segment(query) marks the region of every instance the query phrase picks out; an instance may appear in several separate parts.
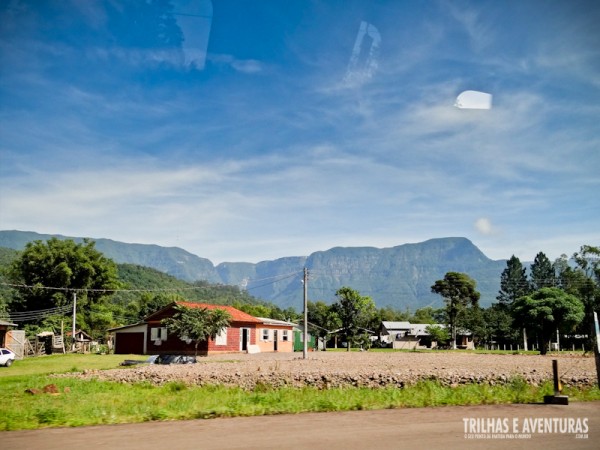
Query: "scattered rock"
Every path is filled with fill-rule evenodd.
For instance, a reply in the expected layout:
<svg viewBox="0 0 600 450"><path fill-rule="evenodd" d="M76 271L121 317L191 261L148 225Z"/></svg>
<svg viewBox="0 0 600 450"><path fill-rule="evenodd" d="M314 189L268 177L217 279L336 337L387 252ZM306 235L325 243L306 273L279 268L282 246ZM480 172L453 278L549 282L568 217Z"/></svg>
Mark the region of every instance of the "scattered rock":
<svg viewBox="0 0 600 450"><path fill-rule="evenodd" d="M57 394L60 392L55 384L49 384L44 387L43 390L44 393Z"/></svg>
<svg viewBox="0 0 600 450"><path fill-rule="evenodd" d="M493 385L510 384L517 376L533 386L552 379L552 359L559 359L559 373L569 373L566 381L575 386L590 386L595 383L595 367L593 357L564 358L560 356L479 354L458 352L433 352L428 353L384 352L322 352L312 354L305 360L292 353L235 354L235 362L231 362L232 355L215 355L204 358L198 364L183 366L151 365L133 368L68 374L64 376L109 380L123 383L146 382L159 385L175 381L197 386L214 385L237 386L247 390L258 388L286 386L295 387L311 386L320 389L353 386L375 388L410 386L420 381L433 380L447 386L456 386L475 383Z"/></svg>

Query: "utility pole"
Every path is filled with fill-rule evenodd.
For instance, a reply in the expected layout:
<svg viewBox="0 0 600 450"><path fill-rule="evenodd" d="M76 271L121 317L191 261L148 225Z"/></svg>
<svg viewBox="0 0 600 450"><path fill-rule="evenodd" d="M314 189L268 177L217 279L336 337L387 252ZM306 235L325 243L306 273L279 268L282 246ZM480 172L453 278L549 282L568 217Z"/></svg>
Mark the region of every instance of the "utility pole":
<svg viewBox="0 0 600 450"><path fill-rule="evenodd" d="M596 345L594 350L596 367L598 385L600 388L600 327L598 319L598 314L594 311L593 315L594 317L594 328L596 339Z"/></svg>
<svg viewBox="0 0 600 450"><path fill-rule="evenodd" d="M305 266L304 270L303 281L303 300L304 310L303 333L303 359L307 359L308 339L308 311L307 306L308 298L307 294L308 288L308 270Z"/></svg>
<svg viewBox="0 0 600 450"><path fill-rule="evenodd" d="M76 324L76 305L77 301L76 292L74 292L73 295L73 305L72 334L72 344L71 348L74 353L75 350L75 344Z"/></svg>

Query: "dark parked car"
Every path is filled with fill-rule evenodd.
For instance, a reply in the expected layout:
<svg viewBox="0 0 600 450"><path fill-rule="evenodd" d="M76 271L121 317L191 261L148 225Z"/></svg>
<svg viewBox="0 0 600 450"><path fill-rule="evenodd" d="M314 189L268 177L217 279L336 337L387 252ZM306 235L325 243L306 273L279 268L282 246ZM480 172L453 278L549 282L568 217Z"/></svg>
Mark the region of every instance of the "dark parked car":
<svg viewBox="0 0 600 450"><path fill-rule="evenodd" d="M183 355L159 355L154 364L192 364L197 362L195 356Z"/></svg>
<svg viewBox="0 0 600 450"><path fill-rule="evenodd" d="M158 357L158 355L151 355L153 356L149 356L146 360L125 360L119 365L123 366L127 366L143 364L154 364L156 360Z"/></svg>

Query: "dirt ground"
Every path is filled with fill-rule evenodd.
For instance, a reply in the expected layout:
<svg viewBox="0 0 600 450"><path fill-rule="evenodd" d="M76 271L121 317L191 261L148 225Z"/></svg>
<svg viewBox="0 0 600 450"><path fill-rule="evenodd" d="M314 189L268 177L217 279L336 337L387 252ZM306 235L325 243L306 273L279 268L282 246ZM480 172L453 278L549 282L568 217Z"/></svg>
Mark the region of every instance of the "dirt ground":
<svg viewBox="0 0 600 450"><path fill-rule="evenodd" d="M446 385L473 383L502 384L508 382L516 376L521 377L531 384L538 384L546 380L552 380L552 359L558 360L559 377L564 385L590 386L597 381L594 358L568 354L556 355L480 354L457 352L370 352L309 352L306 360L298 353L225 354L198 358L200 363L188 365L148 365L129 367L105 371L88 371L74 376L126 382L147 381L156 384L177 381L193 385L219 384L241 386L252 390L257 384L277 386L315 386L321 388L352 385L371 387L394 386L400 387L426 379L435 379Z"/></svg>

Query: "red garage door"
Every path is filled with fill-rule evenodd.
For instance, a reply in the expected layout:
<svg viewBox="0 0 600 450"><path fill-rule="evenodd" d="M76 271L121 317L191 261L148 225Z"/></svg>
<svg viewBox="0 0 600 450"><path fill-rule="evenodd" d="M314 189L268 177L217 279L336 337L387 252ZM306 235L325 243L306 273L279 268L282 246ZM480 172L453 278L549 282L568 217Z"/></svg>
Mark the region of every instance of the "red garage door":
<svg viewBox="0 0 600 450"><path fill-rule="evenodd" d="M115 338L115 354L144 354L144 332L133 332L131 333L116 333Z"/></svg>

